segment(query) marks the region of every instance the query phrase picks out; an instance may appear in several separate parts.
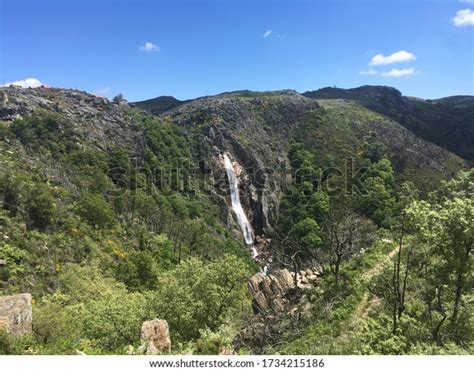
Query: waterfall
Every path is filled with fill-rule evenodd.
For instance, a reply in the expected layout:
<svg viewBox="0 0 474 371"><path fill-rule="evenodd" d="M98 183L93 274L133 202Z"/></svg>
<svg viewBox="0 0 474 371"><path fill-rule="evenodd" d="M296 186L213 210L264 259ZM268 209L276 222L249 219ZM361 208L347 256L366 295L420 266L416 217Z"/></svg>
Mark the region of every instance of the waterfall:
<svg viewBox="0 0 474 371"><path fill-rule="evenodd" d="M227 154L224 152L224 166L228 177L230 188L232 208L237 218L238 223L242 231L244 238L246 244L251 248L252 252L252 257L255 258L258 254L257 250L253 244L254 242L254 232L242 207L240 200L238 184L238 180L235 174L232 163Z"/></svg>

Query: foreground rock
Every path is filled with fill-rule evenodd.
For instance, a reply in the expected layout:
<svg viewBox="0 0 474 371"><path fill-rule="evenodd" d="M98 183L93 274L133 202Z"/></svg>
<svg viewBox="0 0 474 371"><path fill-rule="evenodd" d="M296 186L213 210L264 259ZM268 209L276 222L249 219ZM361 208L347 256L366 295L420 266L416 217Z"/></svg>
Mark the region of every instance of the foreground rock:
<svg viewBox="0 0 474 371"><path fill-rule="evenodd" d="M144 347L143 351L147 354L156 354L163 351L170 352L171 350L171 343L168 324L166 320L155 319L150 321L146 321L142 324L141 333L141 341L144 342Z"/></svg>
<svg viewBox="0 0 474 371"><path fill-rule="evenodd" d="M31 333L32 329L32 299L31 294L27 293L0 297L0 330L3 330L14 336L23 336Z"/></svg>

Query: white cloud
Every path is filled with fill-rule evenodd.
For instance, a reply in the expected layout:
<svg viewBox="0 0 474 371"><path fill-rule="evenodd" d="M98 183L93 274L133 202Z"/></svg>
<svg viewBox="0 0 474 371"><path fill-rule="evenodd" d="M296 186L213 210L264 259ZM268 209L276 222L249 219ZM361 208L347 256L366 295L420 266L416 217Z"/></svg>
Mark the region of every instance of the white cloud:
<svg viewBox="0 0 474 371"><path fill-rule="evenodd" d="M394 63L411 61L416 59L415 55L406 51L402 50L387 56L385 56L382 54L378 54L373 57L369 63L369 65L385 65Z"/></svg>
<svg viewBox="0 0 474 371"><path fill-rule="evenodd" d="M27 79L10 82L9 82L1 86L7 87L10 86L18 86L24 88L34 88L39 87L44 85L42 82L35 78L25 78Z"/></svg>
<svg viewBox="0 0 474 371"><path fill-rule="evenodd" d="M380 73L380 72L371 68L367 69L369 70L364 70L360 71L360 74L363 75L379 75Z"/></svg>
<svg viewBox="0 0 474 371"><path fill-rule="evenodd" d="M269 37L272 33L272 30L267 30L263 35L264 39L265 38Z"/></svg>
<svg viewBox="0 0 474 371"><path fill-rule="evenodd" d="M146 42L145 44L139 47L139 50L145 52L159 52L160 50L160 48L155 44L151 42Z"/></svg>
<svg viewBox="0 0 474 371"><path fill-rule="evenodd" d="M460 0L457 2L462 3L467 3L474 4L474 0Z"/></svg>
<svg viewBox="0 0 474 371"><path fill-rule="evenodd" d="M464 10L459 10L456 14L456 16L452 18L452 22L453 22L455 26L465 26L474 25L474 12L470 9L462 9Z"/></svg>
<svg viewBox="0 0 474 371"><path fill-rule="evenodd" d="M385 77L400 77L404 76L415 75L419 74L419 71L414 69L415 68L409 68L407 69L393 69L387 72L383 72L381 75Z"/></svg>

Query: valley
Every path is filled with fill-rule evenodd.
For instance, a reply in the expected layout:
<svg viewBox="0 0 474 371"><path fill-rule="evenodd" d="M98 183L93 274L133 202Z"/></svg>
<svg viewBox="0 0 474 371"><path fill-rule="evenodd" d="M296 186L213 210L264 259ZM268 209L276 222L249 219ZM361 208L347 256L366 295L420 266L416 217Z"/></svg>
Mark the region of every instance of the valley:
<svg viewBox="0 0 474 371"><path fill-rule="evenodd" d="M349 90L328 88L302 94L292 90L266 92L238 91L184 101L164 96L142 102L113 101L80 91L45 87L31 89L0 87L0 295L31 294L31 316L26 316L30 329L19 337L0 331L0 352L9 354L152 354L472 354L472 229L474 178L472 167L472 97L450 97L432 102L414 100L389 87L367 86Z"/></svg>

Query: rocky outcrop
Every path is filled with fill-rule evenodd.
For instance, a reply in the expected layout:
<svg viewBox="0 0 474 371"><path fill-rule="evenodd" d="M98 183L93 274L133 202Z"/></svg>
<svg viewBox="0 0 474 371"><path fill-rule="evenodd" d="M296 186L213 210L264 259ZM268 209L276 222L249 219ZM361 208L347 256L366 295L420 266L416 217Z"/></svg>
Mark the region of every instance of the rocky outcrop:
<svg viewBox="0 0 474 371"><path fill-rule="evenodd" d="M197 133L202 168L214 184L225 184L225 176L219 154L223 152L230 154L232 158L242 169L239 178L241 193L240 198L244 209L247 213L256 235L271 235L279 210L279 203L288 181L291 177L291 172L287 152L291 130L308 111L319 107L318 103L293 91L284 91L259 93L243 91L202 98L186 103L163 114L167 118ZM218 192L219 196L225 201L225 192ZM228 206L226 212L230 215Z"/></svg>
<svg viewBox="0 0 474 371"><path fill-rule="evenodd" d="M289 301L288 298L295 288L305 290L311 289L317 286L319 282L319 276L323 274L322 267L317 267L298 272L295 287L295 281L294 274L289 272L287 268L277 270L267 275L261 272L252 276L248 282L248 288L253 300L252 305L255 313L264 312L270 310L274 312L281 312L285 311L286 305Z"/></svg>
<svg viewBox="0 0 474 371"><path fill-rule="evenodd" d="M167 352L171 352L171 341L170 337L168 324L166 320L155 319L150 321L145 321L142 325L140 338L143 343L144 353L149 354L156 354L163 351Z"/></svg>
<svg viewBox="0 0 474 371"><path fill-rule="evenodd" d="M31 333L32 329L32 299L31 294L27 293L0 297L0 330L3 330L14 336L23 336Z"/></svg>
<svg viewBox="0 0 474 371"><path fill-rule="evenodd" d="M27 89L11 86L13 87L0 87L0 120L9 121L40 110L58 113L72 123L74 138L81 146L93 146L104 151L118 146L130 149L133 153L140 153L142 144L141 131L134 121L130 114L130 106L114 104L105 98L86 93L81 91L42 87Z"/></svg>

